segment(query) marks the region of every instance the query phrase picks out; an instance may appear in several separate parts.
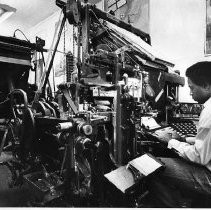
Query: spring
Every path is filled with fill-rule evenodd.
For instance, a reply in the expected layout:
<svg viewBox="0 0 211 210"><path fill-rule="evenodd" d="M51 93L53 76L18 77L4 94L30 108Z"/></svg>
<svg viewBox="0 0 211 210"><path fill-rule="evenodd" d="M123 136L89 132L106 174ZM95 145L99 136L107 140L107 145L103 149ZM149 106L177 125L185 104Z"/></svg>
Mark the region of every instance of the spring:
<svg viewBox="0 0 211 210"><path fill-rule="evenodd" d="M71 77L74 70L74 57L72 53L70 52L69 51L66 55L66 80L67 82L71 82Z"/></svg>

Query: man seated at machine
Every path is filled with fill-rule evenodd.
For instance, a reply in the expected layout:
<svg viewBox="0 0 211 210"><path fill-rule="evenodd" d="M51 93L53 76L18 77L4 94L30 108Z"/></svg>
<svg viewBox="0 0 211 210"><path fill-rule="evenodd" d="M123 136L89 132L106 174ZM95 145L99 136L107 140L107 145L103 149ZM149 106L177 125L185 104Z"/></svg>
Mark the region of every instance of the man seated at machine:
<svg viewBox="0 0 211 210"><path fill-rule="evenodd" d="M211 197L211 62L199 62L191 66L186 70L186 74L192 98L200 104L204 104L204 108L200 115L197 131L197 135L194 137L194 141L188 142L188 138L186 142L177 141L178 135L176 134L166 135L165 138L168 144L168 148L176 150L181 157L182 158L161 158L161 160L166 166L165 170L157 176L152 178L149 184L149 193L150 191L149 203L150 207L193 207L193 205L198 205L207 204L208 200L204 200L199 204L200 199Z"/></svg>

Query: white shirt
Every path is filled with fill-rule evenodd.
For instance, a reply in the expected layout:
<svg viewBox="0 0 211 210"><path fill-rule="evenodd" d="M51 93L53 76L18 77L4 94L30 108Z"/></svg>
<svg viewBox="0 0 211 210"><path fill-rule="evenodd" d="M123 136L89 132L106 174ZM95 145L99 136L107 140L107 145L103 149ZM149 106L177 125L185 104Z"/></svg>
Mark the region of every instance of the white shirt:
<svg viewBox="0 0 211 210"><path fill-rule="evenodd" d="M195 144L191 145L190 144L185 142L181 142L175 139L171 139L168 143L168 148L173 148L179 152L181 156L193 162L200 163L198 164L205 165L211 172L211 98L209 98L204 104L204 108L201 112L197 129L197 134L195 138Z"/></svg>

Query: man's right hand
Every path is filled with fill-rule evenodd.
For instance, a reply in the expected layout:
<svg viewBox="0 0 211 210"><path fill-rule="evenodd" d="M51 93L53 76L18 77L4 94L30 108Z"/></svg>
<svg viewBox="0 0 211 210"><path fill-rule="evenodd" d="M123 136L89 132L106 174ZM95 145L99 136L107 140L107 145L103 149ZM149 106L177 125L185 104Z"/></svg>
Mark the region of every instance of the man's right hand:
<svg viewBox="0 0 211 210"><path fill-rule="evenodd" d="M172 135L172 139L175 139L179 141L184 142L186 141L186 138L184 138L177 133L178 132L173 132Z"/></svg>
<svg viewBox="0 0 211 210"><path fill-rule="evenodd" d="M186 142L190 144L194 144L195 142L195 137L186 137Z"/></svg>

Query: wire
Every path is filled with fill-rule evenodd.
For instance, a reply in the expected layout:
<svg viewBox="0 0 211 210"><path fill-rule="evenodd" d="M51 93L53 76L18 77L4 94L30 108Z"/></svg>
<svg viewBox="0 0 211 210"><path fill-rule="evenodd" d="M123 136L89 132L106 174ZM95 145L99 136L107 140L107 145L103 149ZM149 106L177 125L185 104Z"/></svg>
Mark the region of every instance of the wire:
<svg viewBox="0 0 211 210"><path fill-rule="evenodd" d="M23 35L28 42L30 42L28 38L27 38L23 32L24 31L19 30L21 29L16 29L13 34L13 37L17 38L16 37L15 33L18 31Z"/></svg>
<svg viewBox="0 0 211 210"><path fill-rule="evenodd" d="M7 99L1 102L0 101L0 105L2 105L8 102L9 101L8 97Z"/></svg>

